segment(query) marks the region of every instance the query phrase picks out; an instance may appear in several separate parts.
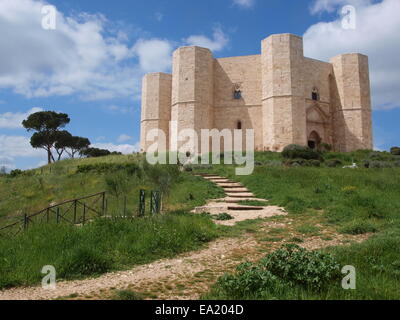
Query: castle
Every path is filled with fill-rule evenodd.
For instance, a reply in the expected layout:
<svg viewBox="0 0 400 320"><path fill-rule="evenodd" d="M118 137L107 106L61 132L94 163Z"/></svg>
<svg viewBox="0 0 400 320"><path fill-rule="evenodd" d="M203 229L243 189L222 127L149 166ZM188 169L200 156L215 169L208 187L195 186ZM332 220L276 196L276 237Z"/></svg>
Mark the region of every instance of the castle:
<svg viewBox="0 0 400 320"><path fill-rule="evenodd" d="M170 122L175 121L179 130L192 129L199 133L201 129L236 130L254 129L254 150L280 151L289 144L297 144L317 148L322 142L331 145L335 151L346 152L361 149L372 149L371 105L368 57L359 53L343 54L335 57L326 62L304 57L303 52L303 38L290 34L275 34L261 41L261 54L255 55L215 59L209 49L194 46L178 48L173 55L173 74L157 73L148 74L143 78L141 129L141 149L144 153L152 143L145 138L151 129L161 129L170 138ZM172 150L168 142L158 151Z"/></svg>

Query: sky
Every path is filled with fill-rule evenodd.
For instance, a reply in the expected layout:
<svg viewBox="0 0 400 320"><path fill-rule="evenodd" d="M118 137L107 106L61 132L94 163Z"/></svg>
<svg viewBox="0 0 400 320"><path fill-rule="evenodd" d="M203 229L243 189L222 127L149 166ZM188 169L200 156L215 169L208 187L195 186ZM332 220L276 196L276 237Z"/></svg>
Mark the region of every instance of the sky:
<svg viewBox="0 0 400 320"><path fill-rule="evenodd" d="M50 110L67 113L72 120L66 129L74 135L88 137L95 147L128 153L139 151L141 78L148 72L170 72L172 51L183 45L197 45L211 49L216 58L243 55L260 54L260 41L274 33L291 33L303 36L305 56L326 61L337 54L357 52L369 55L373 110L374 147L378 150L386 150L395 145L400 145L400 42L397 37L400 30L400 0L158 0L47 0L0 0L0 167L27 169L45 165L46 153L41 149L33 149L29 143L30 135L20 123L32 113L43 110ZM342 8L347 5L355 7L355 28L343 28ZM55 29L49 28L48 11L41 11L49 5L56 7Z"/></svg>

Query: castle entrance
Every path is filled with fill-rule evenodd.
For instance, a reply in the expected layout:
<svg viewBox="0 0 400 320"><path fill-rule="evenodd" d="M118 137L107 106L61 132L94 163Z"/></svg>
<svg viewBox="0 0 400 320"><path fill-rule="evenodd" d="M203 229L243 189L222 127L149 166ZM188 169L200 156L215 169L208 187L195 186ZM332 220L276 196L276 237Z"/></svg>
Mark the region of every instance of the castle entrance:
<svg viewBox="0 0 400 320"><path fill-rule="evenodd" d="M308 147L312 149L317 149L320 143L321 143L321 139L319 134L315 131L312 131L310 135L309 134L308 143Z"/></svg>

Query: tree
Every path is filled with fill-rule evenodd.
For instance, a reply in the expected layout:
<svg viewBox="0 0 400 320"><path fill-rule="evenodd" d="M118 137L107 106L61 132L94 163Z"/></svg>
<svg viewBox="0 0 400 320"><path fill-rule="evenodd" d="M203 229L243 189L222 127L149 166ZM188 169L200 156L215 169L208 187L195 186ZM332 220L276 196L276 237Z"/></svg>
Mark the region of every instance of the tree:
<svg viewBox="0 0 400 320"><path fill-rule="evenodd" d="M115 152L110 152L109 150L96 148L92 147L93 148L88 147L80 150L79 152L81 156L92 157L101 157L111 155L123 155L121 154L123 153L114 151Z"/></svg>
<svg viewBox="0 0 400 320"><path fill-rule="evenodd" d="M392 155L400 155L400 147L392 147L390 151Z"/></svg>
<svg viewBox="0 0 400 320"><path fill-rule="evenodd" d="M88 138L81 137L77 136L71 136L68 141L66 145L66 151L71 158L74 158L77 152L78 153L79 151L79 153L83 150L88 149L91 143Z"/></svg>
<svg viewBox="0 0 400 320"><path fill-rule="evenodd" d="M62 130L64 131L59 131L55 133L56 139L56 141L54 145L54 150L55 148L57 155L58 153L58 159L56 160L60 160L62 155L66 149L71 143L71 141L73 137L68 131Z"/></svg>
<svg viewBox="0 0 400 320"><path fill-rule="evenodd" d="M63 127L71 121L67 114L54 112L55 111L42 111L30 115L27 119L22 122L22 125L29 131L36 131L31 138L31 144L33 148L41 148L47 150L48 161L49 165L54 159L52 149L57 141L59 129Z"/></svg>

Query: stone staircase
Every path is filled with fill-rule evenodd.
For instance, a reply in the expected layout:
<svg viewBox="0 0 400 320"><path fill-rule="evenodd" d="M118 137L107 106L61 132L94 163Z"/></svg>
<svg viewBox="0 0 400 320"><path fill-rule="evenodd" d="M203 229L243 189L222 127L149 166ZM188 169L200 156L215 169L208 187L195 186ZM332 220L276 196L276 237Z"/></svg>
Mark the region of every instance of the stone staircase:
<svg viewBox="0 0 400 320"><path fill-rule="evenodd" d="M219 221L216 223L231 225L239 221L268 217L276 215L283 215L287 214L282 208L271 206L248 206L239 204L240 201L247 200L252 200L266 202L268 200L256 198L253 193L240 183L229 180L228 178L210 174L196 174L196 176L200 176L209 181L214 183L224 190L226 197L219 199L211 200L204 206L195 208L192 212L197 213L206 212L212 214L229 213L234 219L226 221Z"/></svg>

